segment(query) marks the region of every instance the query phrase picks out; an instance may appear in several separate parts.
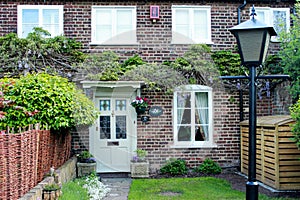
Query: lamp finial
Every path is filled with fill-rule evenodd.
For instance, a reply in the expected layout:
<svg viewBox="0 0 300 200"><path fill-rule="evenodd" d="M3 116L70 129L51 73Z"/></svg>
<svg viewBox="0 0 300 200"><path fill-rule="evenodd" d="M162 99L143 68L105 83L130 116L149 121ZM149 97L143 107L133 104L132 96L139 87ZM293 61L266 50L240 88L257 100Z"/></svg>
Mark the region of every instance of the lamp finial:
<svg viewBox="0 0 300 200"><path fill-rule="evenodd" d="M253 17L256 16L254 5L253 4L250 16L252 16L252 20L256 19Z"/></svg>

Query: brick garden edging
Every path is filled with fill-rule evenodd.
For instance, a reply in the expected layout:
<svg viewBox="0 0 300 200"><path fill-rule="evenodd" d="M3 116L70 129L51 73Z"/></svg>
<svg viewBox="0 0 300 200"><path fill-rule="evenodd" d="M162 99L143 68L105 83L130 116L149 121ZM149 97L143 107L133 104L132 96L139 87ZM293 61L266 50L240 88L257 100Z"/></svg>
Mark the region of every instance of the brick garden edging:
<svg viewBox="0 0 300 200"><path fill-rule="evenodd" d="M12 133L0 135L0 186L0 199L17 199L25 194L39 182L44 178L45 174L49 172L51 165L56 169L65 163L70 158L71 142L71 133L57 134L50 133L50 130L40 130L37 128L20 133Z"/></svg>

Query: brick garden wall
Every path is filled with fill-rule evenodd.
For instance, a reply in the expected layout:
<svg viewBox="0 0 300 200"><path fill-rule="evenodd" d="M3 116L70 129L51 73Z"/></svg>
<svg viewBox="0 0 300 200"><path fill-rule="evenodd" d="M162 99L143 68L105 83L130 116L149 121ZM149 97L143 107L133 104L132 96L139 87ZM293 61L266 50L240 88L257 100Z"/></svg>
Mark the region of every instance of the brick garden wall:
<svg viewBox="0 0 300 200"><path fill-rule="evenodd" d="M6 134L0 135L0 161L1 159L0 168L0 199L17 199L22 196L44 178L45 174L49 172L51 166L57 168L67 161L70 157L71 143L71 136L69 133L61 134L54 134L47 130L30 130L21 133L13 134Z"/></svg>

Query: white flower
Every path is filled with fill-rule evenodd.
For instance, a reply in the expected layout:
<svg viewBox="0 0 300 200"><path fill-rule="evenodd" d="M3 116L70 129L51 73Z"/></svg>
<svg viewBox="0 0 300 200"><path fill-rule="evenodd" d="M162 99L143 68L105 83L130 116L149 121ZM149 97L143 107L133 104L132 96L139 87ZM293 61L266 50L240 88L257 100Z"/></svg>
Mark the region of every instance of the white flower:
<svg viewBox="0 0 300 200"><path fill-rule="evenodd" d="M83 187L87 189L90 196L90 200L99 200L103 198L110 192L110 188L107 188L107 186L103 184L103 183L98 180L97 176L90 176L86 178L85 182L86 182Z"/></svg>

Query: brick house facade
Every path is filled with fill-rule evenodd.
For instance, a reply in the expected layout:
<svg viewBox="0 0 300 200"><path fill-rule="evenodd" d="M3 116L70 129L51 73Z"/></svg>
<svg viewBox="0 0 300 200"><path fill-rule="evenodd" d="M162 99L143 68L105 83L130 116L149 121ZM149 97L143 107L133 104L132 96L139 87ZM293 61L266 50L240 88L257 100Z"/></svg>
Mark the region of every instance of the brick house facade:
<svg viewBox="0 0 300 200"><path fill-rule="evenodd" d="M288 9L288 13L292 12L295 1L281 0L272 1L268 0L262 1L249 0L244 6L244 1L188 1L126 1L44 1L1 1L0 14L0 36L13 32L20 34L20 27L18 5L61 5L63 10L63 34L83 43L83 50L87 53L100 53L107 50L115 51L123 60L137 54L146 61L160 63L166 60L174 60L185 52L192 42L174 42L174 26L180 26L174 20L175 9L198 8L209 11L208 37L210 41L206 43L215 51L220 50L233 49L236 43L235 39L228 29L249 18L249 10L252 5L270 10L274 8L280 8ZM146 92L141 88L140 94L151 99L153 106L163 107L163 114L157 117L151 117L150 122L145 125L136 115L136 147L147 150L151 172L155 172L170 158L180 158L185 159L190 167L198 166L205 158L211 158L224 167L238 167L240 160L239 105L238 91L229 91L224 88L213 88L212 93L212 113L213 117L212 128L212 141L213 145L206 147L197 146L193 147L186 146L182 147L174 146L174 94L168 95L161 91ZM136 30L129 36L134 36L134 42L125 45L124 38L118 43L100 43L93 31L97 31L97 23L93 13L105 7L113 10L127 6L131 7L135 18ZM278 88L271 92L271 98L264 97L258 100L257 111L259 116L267 115L288 114L288 100L278 92ZM90 139L88 127L79 127L73 134L73 149L77 151L81 149L90 148ZM159 6L159 18L155 21L150 18L150 5ZM278 43L271 43L268 53L275 54L279 47ZM247 119L247 93L244 97L245 119ZM91 97L95 99L95 90L87 90ZM280 90L287 86L283 85Z"/></svg>

